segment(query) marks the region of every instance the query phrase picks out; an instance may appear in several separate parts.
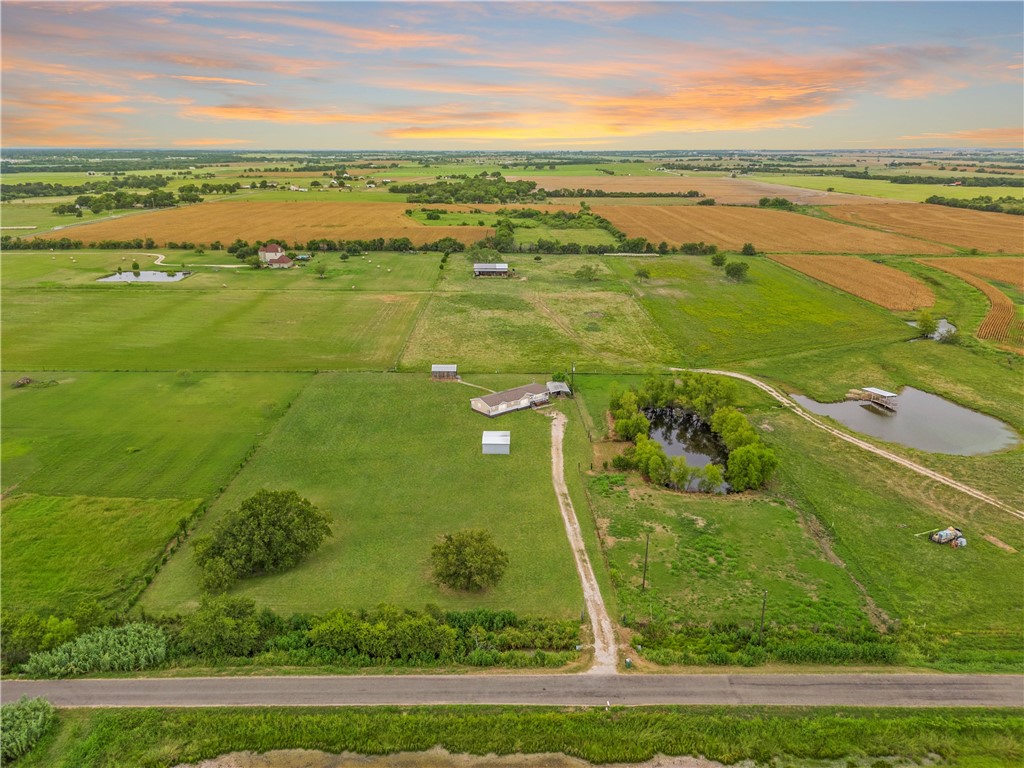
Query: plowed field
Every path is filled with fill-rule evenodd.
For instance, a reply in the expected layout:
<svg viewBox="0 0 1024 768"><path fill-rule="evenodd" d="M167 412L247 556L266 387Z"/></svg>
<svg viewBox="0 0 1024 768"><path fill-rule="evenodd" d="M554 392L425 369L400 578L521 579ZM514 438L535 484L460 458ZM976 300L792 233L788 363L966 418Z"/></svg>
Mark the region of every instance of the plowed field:
<svg viewBox="0 0 1024 768"><path fill-rule="evenodd" d="M1024 217L1005 214L959 209L922 203L915 205L888 205L837 206L829 209L830 215L856 223L879 228L889 232L919 237L963 248L976 248L981 251L1019 254L1024 253Z"/></svg>
<svg viewBox="0 0 1024 768"><path fill-rule="evenodd" d="M798 204L828 205L878 203L878 199L866 198L862 196L836 193L740 178L684 176L673 175L655 176L611 176L589 177L524 175L507 177L511 180L521 179L535 181L541 189L592 189L613 192L685 192L694 189L722 204L756 204L761 197L784 197ZM601 204L629 204L631 198L601 199ZM551 199L556 204L559 199Z"/></svg>
<svg viewBox="0 0 1024 768"><path fill-rule="evenodd" d="M910 310L933 305L935 300L932 290L926 285L910 275L897 269L854 256L829 256L777 255L770 257L775 261L841 290L891 310Z"/></svg>
<svg viewBox="0 0 1024 768"><path fill-rule="evenodd" d="M487 227L427 227L404 216L407 205L401 203L283 202L232 201L208 203L109 220L70 228L59 233L87 242L105 240L122 240L151 237L162 247L170 240L209 244L217 239L226 244L240 238L251 242L272 238L301 243L314 238L361 239L409 237L415 245L449 236L468 244L494 233Z"/></svg>
<svg viewBox="0 0 1024 768"><path fill-rule="evenodd" d="M920 260L925 264L952 274L984 292L992 305L978 329L977 336L983 339L988 339L1007 346L1019 352L1024 352L1024 321L1017 316L1016 308L1011 298L986 280L993 279L1007 282L1022 289L1021 259L981 259L959 258ZM1009 275L1016 266L1016 275Z"/></svg>
<svg viewBox="0 0 1024 768"><path fill-rule="evenodd" d="M702 241L715 244L724 249L739 250L745 242L751 242L760 250L785 253L819 252L823 253L934 254L950 253L950 249L940 245L859 227L854 227L785 211L738 207L645 206L602 206L594 206L594 211L607 218L631 237L644 237L655 243L665 241L671 244Z"/></svg>

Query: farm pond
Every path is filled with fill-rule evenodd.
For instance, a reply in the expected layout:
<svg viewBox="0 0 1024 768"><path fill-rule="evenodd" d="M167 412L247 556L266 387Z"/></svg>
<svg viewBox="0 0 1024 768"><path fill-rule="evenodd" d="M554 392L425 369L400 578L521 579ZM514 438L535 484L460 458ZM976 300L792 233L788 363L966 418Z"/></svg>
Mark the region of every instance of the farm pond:
<svg viewBox="0 0 1024 768"><path fill-rule="evenodd" d="M660 444L669 458L683 456L690 467L701 468L712 463L725 467L728 457L728 453L725 447L711 430L709 425L693 412L680 409L651 409L643 411L651 423L648 437ZM724 482L717 491L724 493L728 491L729 485ZM689 485L690 490L696 489L696 480Z"/></svg>
<svg viewBox="0 0 1024 768"><path fill-rule="evenodd" d="M139 283L143 282L156 283L176 282L181 280L190 275L192 272L176 272L170 275L166 272L148 270L150 271L125 271L97 279L97 282L122 283Z"/></svg>
<svg viewBox="0 0 1024 768"><path fill-rule="evenodd" d="M1016 445L1020 441L1015 431L999 420L955 404L941 397L906 386L897 396L897 412L890 412L864 402L854 400L835 403L820 403L803 395L789 395L801 406L815 414L828 416L856 431L887 441L934 453L970 456L996 451Z"/></svg>

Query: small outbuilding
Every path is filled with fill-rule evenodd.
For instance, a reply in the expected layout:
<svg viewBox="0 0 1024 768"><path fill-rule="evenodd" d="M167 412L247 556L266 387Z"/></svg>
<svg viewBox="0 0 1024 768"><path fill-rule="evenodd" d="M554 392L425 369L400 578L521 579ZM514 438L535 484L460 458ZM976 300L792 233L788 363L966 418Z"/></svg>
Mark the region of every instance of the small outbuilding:
<svg viewBox="0 0 1024 768"><path fill-rule="evenodd" d="M510 273L510 269L508 263L474 263L474 277L508 277Z"/></svg>
<svg viewBox="0 0 1024 768"><path fill-rule="evenodd" d="M510 455L510 431L484 431L482 434L482 453L485 455Z"/></svg>
<svg viewBox="0 0 1024 768"><path fill-rule="evenodd" d="M872 387L864 387L861 389L869 395L868 401L872 404L895 412L897 408L897 393L888 392L888 391Z"/></svg>
<svg viewBox="0 0 1024 768"><path fill-rule="evenodd" d="M435 364L431 366L431 376L433 380L452 380L458 378L457 371L457 365L453 364Z"/></svg>
<svg viewBox="0 0 1024 768"><path fill-rule="evenodd" d="M548 381L546 385L549 395L553 397L562 396L568 397L572 395L571 389L565 382L553 381Z"/></svg>
<svg viewBox="0 0 1024 768"><path fill-rule="evenodd" d="M536 384L530 384L472 399L471 404L472 409L489 417L494 417L509 412L545 404L549 401L549 394L546 385Z"/></svg>

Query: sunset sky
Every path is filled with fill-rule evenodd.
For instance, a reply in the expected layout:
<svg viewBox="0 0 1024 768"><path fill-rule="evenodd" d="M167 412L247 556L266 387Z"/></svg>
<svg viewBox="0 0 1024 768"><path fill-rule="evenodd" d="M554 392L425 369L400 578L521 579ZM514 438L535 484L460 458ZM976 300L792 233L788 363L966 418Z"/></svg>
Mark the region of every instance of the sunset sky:
<svg viewBox="0 0 1024 768"><path fill-rule="evenodd" d="M721 148L1020 147L1022 139L1022 7L1021 2L809 3L614 3L106 2L5 2L1 5L3 146L320 149L652 149Z"/></svg>

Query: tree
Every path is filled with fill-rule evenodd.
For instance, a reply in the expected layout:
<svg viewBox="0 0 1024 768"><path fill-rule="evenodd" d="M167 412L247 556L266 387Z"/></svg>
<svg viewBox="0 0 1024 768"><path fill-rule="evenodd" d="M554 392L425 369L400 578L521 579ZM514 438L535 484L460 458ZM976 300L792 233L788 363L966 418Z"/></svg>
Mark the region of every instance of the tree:
<svg viewBox="0 0 1024 768"><path fill-rule="evenodd" d="M237 579L256 574L277 572L294 566L304 557L317 549L331 532L327 515L294 491L269 491L263 490L242 502L239 508L230 512L216 525L212 534L195 540L195 559L204 572L204 586L214 591L223 590Z"/></svg>
<svg viewBox="0 0 1024 768"><path fill-rule="evenodd" d="M742 255L749 256L755 256L757 253L756 249L752 243L744 243L740 252Z"/></svg>
<svg viewBox="0 0 1024 768"><path fill-rule="evenodd" d="M731 279L735 281L742 281L746 276L749 267L746 262L728 262L725 267L725 274Z"/></svg>
<svg viewBox="0 0 1024 768"><path fill-rule="evenodd" d="M711 261L712 265L718 267L724 267L726 263L726 255L721 253L717 253L711 256Z"/></svg>
<svg viewBox="0 0 1024 768"><path fill-rule="evenodd" d="M214 597L204 596L198 609L186 617L180 635L181 642L198 655L209 658L229 656L248 656L257 649L260 638L260 633L254 600L243 598L233 598L225 596Z"/></svg>
<svg viewBox="0 0 1024 768"><path fill-rule="evenodd" d="M638 267L635 272L635 276L640 282L646 279L650 279L650 274L648 270L644 267Z"/></svg>
<svg viewBox="0 0 1024 768"><path fill-rule="evenodd" d="M938 323L929 310L925 309L919 313L917 320L919 337L932 337L938 331Z"/></svg>
<svg viewBox="0 0 1024 768"><path fill-rule="evenodd" d="M728 459L725 477L734 490L739 491L760 487L767 482L778 465L778 460L773 452L763 444L754 444L741 447L731 452Z"/></svg>
<svg viewBox="0 0 1024 768"><path fill-rule="evenodd" d="M589 264L585 264L578 269L573 275L578 279L584 281L594 281L597 279L598 269L594 266Z"/></svg>
<svg viewBox="0 0 1024 768"><path fill-rule="evenodd" d="M508 554L496 546L489 531L479 529L465 529L453 534L444 534L432 548L431 557L435 581L451 588L469 591L477 591L498 584L508 566Z"/></svg>
<svg viewBox="0 0 1024 768"><path fill-rule="evenodd" d="M718 465L712 464L707 464L700 472L698 488L701 493L715 493L724 481L722 469Z"/></svg>
<svg viewBox="0 0 1024 768"><path fill-rule="evenodd" d="M245 263L254 269L260 269L262 264L258 255L257 254L253 254L245 258Z"/></svg>
<svg viewBox="0 0 1024 768"><path fill-rule="evenodd" d="M324 279L326 274L327 268L326 263L320 262L315 266L314 270L320 279Z"/></svg>

